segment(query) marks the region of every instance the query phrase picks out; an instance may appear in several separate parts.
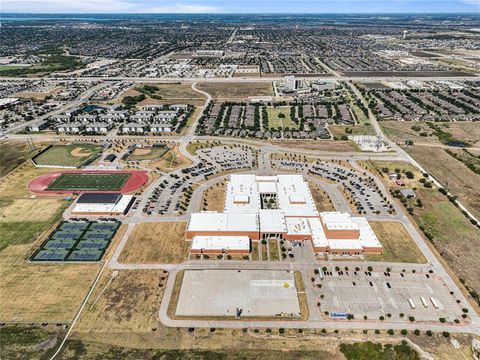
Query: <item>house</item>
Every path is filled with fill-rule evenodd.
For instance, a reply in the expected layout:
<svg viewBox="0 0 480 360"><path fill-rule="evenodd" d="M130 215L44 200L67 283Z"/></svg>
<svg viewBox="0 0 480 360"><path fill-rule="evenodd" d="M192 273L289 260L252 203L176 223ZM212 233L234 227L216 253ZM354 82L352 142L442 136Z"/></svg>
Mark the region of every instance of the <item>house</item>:
<svg viewBox="0 0 480 360"><path fill-rule="evenodd" d="M63 133L74 134L79 133L84 130L85 126L83 124L76 122L72 122L74 123L64 123L57 125L56 129L57 133Z"/></svg>
<svg viewBox="0 0 480 360"><path fill-rule="evenodd" d="M414 190L412 189L401 189L400 191L401 195L405 198L410 198L414 199L416 198L416 194Z"/></svg>
<svg viewBox="0 0 480 360"><path fill-rule="evenodd" d="M48 127L48 123L45 121L39 123L38 124L30 125L26 127L26 130L32 132L38 132L43 130L47 128Z"/></svg>
<svg viewBox="0 0 480 360"><path fill-rule="evenodd" d="M178 112L178 111L182 111L187 110L189 105L185 104L172 104L174 105L170 105L169 108Z"/></svg>
<svg viewBox="0 0 480 360"><path fill-rule="evenodd" d="M71 118L70 115L62 114L59 115L54 115L49 118L53 120L53 121L60 122L62 122L61 123L70 121Z"/></svg>
<svg viewBox="0 0 480 360"><path fill-rule="evenodd" d="M122 127L122 133L142 133L146 131L146 126L142 124L134 123L128 123Z"/></svg>
<svg viewBox="0 0 480 360"><path fill-rule="evenodd" d="M96 121L97 120L97 116L96 115L86 114L79 114L81 115L76 115L74 119L79 122L88 123L92 123Z"/></svg>
<svg viewBox="0 0 480 360"><path fill-rule="evenodd" d="M112 125L108 123L102 122L93 122L95 123L88 124L86 127L86 131L92 133L107 133L112 127Z"/></svg>
<svg viewBox="0 0 480 360"><path fill-rule="evenodd" d="M162 111L155 115L154 120L155 121L159 121L172 120L176 118L177 114L177 112L172 110L165 110L167 111Z"/></svg>
<svg viewBox="0 0 480 360"><path fill-rule="evenodd" d="M150 126L151 130L152 133L173 132L173 125L169 122L158 122L160 123L155 123Z"/></svg>

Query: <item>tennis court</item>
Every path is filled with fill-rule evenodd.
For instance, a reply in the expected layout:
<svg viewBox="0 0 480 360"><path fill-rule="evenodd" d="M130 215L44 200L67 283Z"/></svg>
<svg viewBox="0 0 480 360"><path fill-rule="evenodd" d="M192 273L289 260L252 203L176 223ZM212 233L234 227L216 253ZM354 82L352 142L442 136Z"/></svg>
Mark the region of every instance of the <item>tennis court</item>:
<svg viewBox="0 0 480 360"><path fill-rule="evenodd" d="M122 189L130 176L130 173L63 173L47 186L47 190L68 190L77 191L86 190L109 191L118 191Z"/></svg>
<svg viewBox="0 0 480 360"><path fill-rule="evenodd" d="M103 256L111 241L120 225L117 221L96 222L86 221L65 221L60 224L57 229L52 232L49 237L31 257L30 261L99 261Z"/></svg>

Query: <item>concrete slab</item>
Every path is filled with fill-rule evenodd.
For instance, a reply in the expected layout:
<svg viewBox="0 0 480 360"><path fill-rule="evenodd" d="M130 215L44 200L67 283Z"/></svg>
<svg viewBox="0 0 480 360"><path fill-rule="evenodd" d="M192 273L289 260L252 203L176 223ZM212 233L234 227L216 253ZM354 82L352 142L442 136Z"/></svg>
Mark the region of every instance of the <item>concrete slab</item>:
<svg viewBox="0 0 480 360"><path fill-rule="evenodd" d="M241 316L251 316L266 317L282 315L287 316L300 316L300 309L294 279L294 273L289 271L263 270L189 270L185 272L175 314L181 316L236 316L237 309L241 309Z"/></svg>

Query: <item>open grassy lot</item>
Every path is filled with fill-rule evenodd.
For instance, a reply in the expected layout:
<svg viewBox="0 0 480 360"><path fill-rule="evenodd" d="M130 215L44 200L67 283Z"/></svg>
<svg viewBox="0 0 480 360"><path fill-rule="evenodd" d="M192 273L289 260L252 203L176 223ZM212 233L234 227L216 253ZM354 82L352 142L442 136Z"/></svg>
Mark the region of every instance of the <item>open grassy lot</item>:
<svg viewBox="0 0 480 360"><path fill-rule="evenodd" d="M398 262L413 263L425 263L426 260L404 227L402 223L393 221L383 222L385 221L372 221L370 224L374 232L383 246L383 253L380 255L367 255L366 258L371 261Z"/></svg>
<svg viewBox="0 0 480 360"><path fill-rule="evenodd" d="M281 106L277 107L267 107L267 112L268 116L269 126L272 129L283 129L287 128L292 129L298 129L299 125L293 122L290 115L290 106Z"/></svg>
<svg viewBox="0 0 480 360"><path fill-rule="evenodd" d="M427 124L420 122L382 121L380 124L388 137L392 140L398 143L403 143L407 140L412 140L416 144L425 143L430 144L443 145L437 136L433 135L433 131ZM480 147L480 126L475 122L454 122L450 123L438 123L436 124L444 131L452 134L453 138L466 142L472 145L472 147ZM426 134L428 136L421 136L422 133ZM418 131L413 130L412 127L416 128Z"/></svg>
<svg viewBox="0 0 480 360"><path fill-rule="evenodd" d="M385 360L420 360L419 354L412 348L408 345L403 343L397 344L390 344L384 345L380 343L375 343L368 341L370 342L362 342L349 344L344 342L340 346L340 351L343 353L347 360L368 360L372 359Z"/></svg>
<svg viewBox="0 0 480 360"><path fill-rule="evenodd" d="M89 162L98 157L102 150L102 146L93 144L72 144L70 145L53 145L33 158L33 160L37 165L60 166L78 167L87 162Z"/></svg>
<svg viewBox="0 0 480 360"><path fill-rule="evenodd" d="M205 97L200 93L192 89L190 84L184 83L178 83L148 84L137 84L132 88L127 90L120 95L117 100L117 104L121 104L123 98L127 96L137 96L141 94L140 90L145 87L145 85L158 88L158 90L153 92L146 92L142 93L147 97L136 105L139 106L158 104L162 105L167 104L189 104L197 106L202 105L205 101Z"/></svg>
<svg viewBox="0 0 480 360"><path fill-rule="evenodd" d="M51 183L47 187L48 190L95 190L112 191L121 190L129 178L130 174L126 173L121 173L117 174L113 173L63 173Z"/></svg>
<svg viewBox="0 0 480 360"><path fill-rule="evenodd" d="M0 293L5 294L2 298L2 305L0 309L0 320L5 321L68 322L72 320L97 273L100 265L68 264L62 266L52 265L36 265L25 263L22 258L15 262L11 259L4 261L3 255L1 259L0 275L2 279L0 283ZM8 249L10 254L12 249Z"/></svg>
<svg viewBox="0 0 480 360"><path fill-rule="evenodd" d="M22 142L18 142L2 141L0 144L0 177L4 176L26 160L29 156L31 152L28 147L26 143Z"/></svg>
<svg viewBox="0 0 480 360"><path fill-rule="evenodd" d="M413 208L413 217L418 226L432 238L431 242L452 270L471 292L480 293L480 263L476 252L471 250L480 247L480 230L470 223L461 212L458 208L453 205L448 199L435 188L426 188L418 181L419 177L416 176L416 180L410 184L418 189L416 191L417 199L421 199L422 207L415 206L416 200L408 200L405 206ZM390 166L390 168L399 166L403 163L394 162L389 166L389 162L382 162L370 161L376 167ZM395 186L384 177L383 179L388 186L393 189L398 187Z"/></svg>
<svg viewBox="0 0 480 360"><path fill-rule="evenodd" d="M127 160L130 161L134 161L153 160L160 159L169 149L168 147L164 145L159 145L161 146L155 146L148 148L138 148L133 151L128 157Z"/></svg>
<svg viewBox="0 0 480 360"><path fill-rule="evenodd" d="M128 241L119 258L119 262L130 263L180 263L187 259L188 251L190 243L185 240L185 232L186 222L168 222L152 223L141 223L136 225L128 240Z"/></svg>
<svg viewBox="0 0 480 360"><path fill-rule="evenodd" d="M63 210L64 206L68 203L64 200L56 198L22 198L11 201L13 202L3 203L7 206L0 206L0 223L5 222L25 222L32 221L41 222L48 221L57 215L60 208Z"/></svg>
<svg viewBox="0 0 480 360"><path fill-rule="evenodd" d="M56 349L65 335L66 329L52 325L46 326L14 325L8 325L0 328L0 353L3 359L42 359L50 358L54 353Z"/></svg>
<svg viewBox="0 0 480 360"><path fill-rule="evenodd" d="M217 184L205 191L202 203L203 205L202 209L204 210L221 212L224 210L225 194L225 184L226 183L222 182Z"/></svg>
<svg viewBox="0 0 480 360"><path fill-rule="evenodd" d="M306 149L310 150L331 151L343 151L354 152L358 151L350 141L296 141L275 141L274 144L284 147L295 149Z"/></svg>
<svg viewBox="0 0 480 360"><path fill-rule="evenodd" d="M448 189L455 195L478 217L480 216L480 176L472 171L463 163L447 153L444 149L438 148L433 148L417 146L410 146L407 150L411 156L442 183L448 185Z"/></svg>
<svg viewBox="0 0 480 360"><path fill-rule="evenodd" d="M210 94L213 98L232 99L246 98L252 96L273 96L273 90L272 83L268 82L240 82L206 82L197 84L197 88Z"/></svg>
<svg viewBox="0 0 480 360"><path fill-rule="evenodd" d="M352 135L375 135L375 131L371 125L328 125L328 129L332 136L339 138L343 135L347 136Z"/></svg>
<svg viewBox="0 0 480 360"><path fill-rule="evenodd" d="M150 162L149 167L158 169L166 172L191 164L190 160L180 153L178 146L176 146L169 150L158 160Z"/></svg>

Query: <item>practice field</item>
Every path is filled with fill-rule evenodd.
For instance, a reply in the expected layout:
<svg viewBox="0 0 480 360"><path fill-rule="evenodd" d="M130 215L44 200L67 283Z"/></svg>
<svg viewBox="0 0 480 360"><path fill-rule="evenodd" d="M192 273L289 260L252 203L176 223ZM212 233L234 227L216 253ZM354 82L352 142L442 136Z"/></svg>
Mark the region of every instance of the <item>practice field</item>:
<svg viewBox="0 0 480 360"><path fill-rule="evenodd" d="M125 173L115 174L93 174L87 173L83 174L69 173L64 173L47 186L47 190L95 190L99 191L103 190L108 191L120 190L124 186L130 175Z"/></svg>
<svg viewBox="0 0 480 360"><path fill-rule="evenodd" d="M293 317L300 316L300 309L293 272L284 271L230 270L190 270L185 272L178 300L176 311L176 316L219 316L236 317L240 311L241 317L257 316L261 317L284 316Z"/></svg>
<svg viewBox="0 0 480 360"><path fill-rule="evenodd" d="M142 171L85 171L67 172L60 171L45 174L35 179L29 183L28 188L30 192L45 194L66 194L74 192L88 191L93 192L116 192L129 193L137 190L149 182L148 172Z"/></svg>
<svg viewBox="0 0 480 360"><path fill-rule="evenodd" d="M155 160L159 159L170 149L164 145L160 145L147 148L138 148L132 151L132 153L128 156L127 161L134 161Z"/></svg>
<svg viewBox="0 0 480 360"><path fill-rule="evenodd" d="M31 257L31 261L99 261L102 257L108 247L120 224L117 222L114 221L110 222L62 222L50 236Z"/></svg>
<svg viewBox="0 0 480 360"><path fill-rule="evenodd" d="M91 144L72 144L70 145L53 145L48 147L32 159L36 165L45 166L56 166L75 167L79 167L84 164L89 163L99 156L102 150L102 146Z"/></svg>

